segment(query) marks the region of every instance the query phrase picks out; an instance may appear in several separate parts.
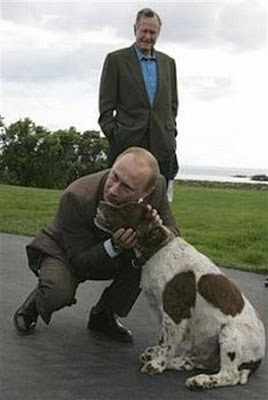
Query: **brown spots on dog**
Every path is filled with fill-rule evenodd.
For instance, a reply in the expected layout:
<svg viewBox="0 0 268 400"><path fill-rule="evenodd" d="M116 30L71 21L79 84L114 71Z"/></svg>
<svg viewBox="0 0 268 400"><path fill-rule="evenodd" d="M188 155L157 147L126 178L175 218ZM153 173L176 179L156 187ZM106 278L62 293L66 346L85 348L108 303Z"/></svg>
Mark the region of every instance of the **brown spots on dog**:
<svg viewBox="0 0 268 400"><path fill-rule="evenodd" d="M164 310L175 323L179 324L183 319L191 317L191 313L190 309L195 305L196 297L196 293L195 276L192 271L188 271L175 275L173 279L168 282L165 287L163 293L163 302Z"/></svg>
<svg viewBox="0 0 268 400"><path fill-rule="evenodd" d="M160 225L154 227L148 223L143 225L142 224L138 227L137 234L137 240L138 242L136 246L144 256L148 259L167 242L168 236L168 232Z"/></svg>
<svg viewBox="0 0 268 400"><path fill-rule="evenodd" d="M236 356L236 353L234 352L228 352L227 355L230 359L232 362L235 358Z"/></svg>
<svg viewBox="0 0 268 400"><path fill-rule="evenodd" d="M254 373L260 365L262 360L260 358L259 360L251 361L243 363L238 367L238 370L242 370L247 369L245 370L250 370L250 374Z"/></svg>
<svg viewBox="0 0 268 400"><path fill-rule="evenodd" d="M244 301L241 293L234 283L225 276L220 274L206 274L201 277L198 283L198 290L201 296L207 300L211 304L215 307L219 309L226 315L230 315L234 316L240 313L244 306Z"/></svg>

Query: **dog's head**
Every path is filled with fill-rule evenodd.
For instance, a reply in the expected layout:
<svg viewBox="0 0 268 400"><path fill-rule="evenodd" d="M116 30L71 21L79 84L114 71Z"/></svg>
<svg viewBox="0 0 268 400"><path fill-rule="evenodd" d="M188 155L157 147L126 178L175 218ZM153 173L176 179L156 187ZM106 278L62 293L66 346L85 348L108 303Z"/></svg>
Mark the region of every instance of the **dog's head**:
<svg viewBox="0 0 268 400"><path fill-rule="evenodd" d="M95 223L99 228L112 233L116 232L119 228L131 228L136 231L137 237L137 247L144 256L149 257L157 251L162 245L166 243L172 234L171 232L152 216L150 209L145 205L141 203L129 203L118 206L107 202L100 201L95 219Z"/></svg>
<svg viewBox="0 0 268 400"><path fill-rule="evenodd" d="M147 213L147 209L144 205L137 203L129 203L122 205L115 205L108 202L100 201L95 219L95 222L98 227L102 229L110 232L114 232L121 228L131 228L137 231L138 226L146 219Z"/></svg>

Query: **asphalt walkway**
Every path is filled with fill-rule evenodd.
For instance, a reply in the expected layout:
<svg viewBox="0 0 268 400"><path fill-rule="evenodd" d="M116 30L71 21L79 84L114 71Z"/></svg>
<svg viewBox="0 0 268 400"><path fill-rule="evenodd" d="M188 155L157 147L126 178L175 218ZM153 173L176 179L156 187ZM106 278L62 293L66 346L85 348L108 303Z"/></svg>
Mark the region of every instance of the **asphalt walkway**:
<svg viewBox="0 0 268 400"><path fill-rule="evenodd" d="M158 330L156 322L143 296L140 296L128 318L123 322L134 332L134 344L122 344L112 341L107 341L97 337L87 331L86 327L89 311L99 296L101 290L104 286L104 282L87 282L80 286L77 293L77 305L55 313L49 328L39 320L35 335L20 337L15 333L12 323L12 315L36 283L35 276L28 270L24 247L30 238L5 234L0 234L0 257L1 343L0 365L1 381L0 396L2 400L173 400L216 400L220 399L263 400L268 398L268 363L266 358L257 372L252 376L247 385L216 389L204 392L193 392L185 387L184 382L193 373L173 371L167 371L159 376L149 376L140 372L138 359L141 352L147 347L156 343ZM268 312L267 306L268 290L264 285L265 276L261 275L229 270L224 270L236 282L259 311L267 326Z"/></svg>

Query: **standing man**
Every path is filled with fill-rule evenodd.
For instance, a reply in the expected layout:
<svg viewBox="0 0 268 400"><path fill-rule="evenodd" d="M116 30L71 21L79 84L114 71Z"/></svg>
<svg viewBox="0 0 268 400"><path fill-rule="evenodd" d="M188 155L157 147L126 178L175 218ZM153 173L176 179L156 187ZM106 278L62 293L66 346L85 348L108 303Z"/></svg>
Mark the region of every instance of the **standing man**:
<svg viewBox="0 0 268 400"><path fill-rule="evenodd" d="M154 47L160 32L161 20L157 13L146 7L138 12L134 26L135 42L131 47L118 50L107 55L103 68L101 79L99 97L99 108L100 112L99 123L102 130L109 142L109 160L111 165L118 154L130 146L139 146L147 149L154 154L159 164L160 172L166 177L166 183L174 178L178 170L176 155L176 119L178 106L176 70L175 61L166 54L156 51Z"/></svg>
<svg viewBox="0 0 268 400"><path fill-rule="evenodd" d="M154 156L146 150L139 147L127 149L124 153L119 155L111 169L85 176L71 183L65 190L60 201L57 213L51 225L40 232L26 247L30 267L39 280L36 287L14 314L14 326L19 335L27 335L34 332L38 318L41 317L45 323L49 324L54 312L68 306L75 304L75 296L78 285L86 280L112 280L111 284L105 289L96 305L92 308L88 324L88 329L99 332L115 340L126 342L132 341L132 333L120 323L117 316L124 317L128 314L140 292L140 281L141 269L133 268L133 260L135 256L133 249L136 242L136 233L131 229L121 228L112 235L101 230L95 225L94 220L100 199L118 205L125 203L142 201L151 205L152 209L148 208L148 212L152 212L155 218L161 218L164 224L175 233L177 232L175 221L171 213L166 197L164 178L160 175L157 162Z"/></svg>

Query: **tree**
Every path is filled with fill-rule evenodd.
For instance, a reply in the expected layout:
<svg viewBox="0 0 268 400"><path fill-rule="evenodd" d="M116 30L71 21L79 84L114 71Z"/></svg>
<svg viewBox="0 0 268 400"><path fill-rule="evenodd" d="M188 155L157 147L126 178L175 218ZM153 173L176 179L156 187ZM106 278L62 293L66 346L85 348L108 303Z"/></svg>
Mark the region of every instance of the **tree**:
<svg viewBox="0 0 268 400"><path fill-rule="evenodd" d="M107 168L107 157L108 145L107 140L101 137L99 132L95 131L85 131L80 137L80 141L79 145L77 149L77 156L75 168L75 176L82 176L88 174L92 172L96 172Z"/></svg>
<svg viewBox="0 0 268 400"><path fill-rule="evenodd" d="M44 128L38 128L39 135L36 134L36 128L34 123L28 118L27 118L10 125L9 127L5 129L5 133L1 135L2 143L1 165L4 170L4 175L8 183L26 186L30 186L34 185L34 172L35 150L38 140L38 136L43 134Z"/></svg>
<svg viewBox="0 0 268 400"><path fill-rule="evenodd" d="M81 134L73 126L66 130L59 130L51 132L45 128L38 126L28 118L16 122L7 127L4 126L3 120L0 116L0 182L5 183L26 186L32 186L50 188L63 188L75 179L86 174L95 172L100 170L106 168L107 152L108 145L106 139L102 137L98 131L87 131Z"/></svg>

